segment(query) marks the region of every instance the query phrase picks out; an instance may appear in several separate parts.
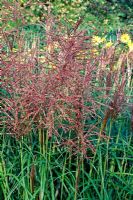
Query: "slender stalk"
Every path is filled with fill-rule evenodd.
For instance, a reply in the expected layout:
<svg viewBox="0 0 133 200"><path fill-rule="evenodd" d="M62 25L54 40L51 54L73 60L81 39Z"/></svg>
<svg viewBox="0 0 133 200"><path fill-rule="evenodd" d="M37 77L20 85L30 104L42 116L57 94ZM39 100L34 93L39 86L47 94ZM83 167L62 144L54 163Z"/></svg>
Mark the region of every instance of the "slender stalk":
<svg viewBox="0 0 133 200"><path fill-rule="evenodd" d="M81 166L83 162L83 155L79 155L78 153L77 157L77 161L76 166L77 166L76 170L76 174L75 177L76 175L75 185L75 189L74 200L77 200L78 196L78 192L79 186L78 187L80 176L81 170Z"/></svg>
<svg viewBox="0 0 133 200"><path fill-rule="evenodd" d="M22 137L19 143L20 145L20 158L21 172L22 179L23 185L23 199L28 199L29 198L27 192L28 191L24 189L27 187L25 183L25 177L24 179L25 175L24 172L23 159L24 155L23 154L23 137Z"/></svg>
<svg viewBox="0 0 133 200"><path fill-rule="evenodd" d="M63 191L64 183L65 173L67 160L67 155L66 153L64 163L62 171L61 184L61 194L60 197L61 195L61 200L63 200Z"/></svg>

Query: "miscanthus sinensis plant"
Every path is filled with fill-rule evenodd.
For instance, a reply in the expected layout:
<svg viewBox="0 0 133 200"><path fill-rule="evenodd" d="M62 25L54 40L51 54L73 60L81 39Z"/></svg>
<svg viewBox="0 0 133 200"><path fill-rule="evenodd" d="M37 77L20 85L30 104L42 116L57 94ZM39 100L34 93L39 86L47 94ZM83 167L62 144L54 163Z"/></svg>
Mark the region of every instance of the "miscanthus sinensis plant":
<svg viewBox="0 0 133 200"><path fill-rule="evenodd" d="M40 49L40 39L35 37L33 42L27 48L24 32L19 30L14 30L9 33L1 29L1 52L0 56L1 72L1 83L2 89L6 94L1 96L1 106L2 116L1 124L5 127L6 133L10 134L13 136L20 137L29 133L34 129L37 132L43 129L50 139L54 134L61 139L61 144L69 147L76 152L80 152L84 155L87 155L87 148L95 152L94 140L98 137L106 138L104 130L109 118L114 118L120 111L125 100L125 93L124 91L127 77L126 66L126 62L127 58L125 53L117 53L116 46L105 48L94 50L94 42L85 30L80 30L79 26L83 19L81 19L70 29L65 27L50 14L43 25L45 28L44 34L45 34L44 48ZM11 38L16 38L13 44ZM118 69L113 69L116 64ZM95 123L89 123L94 119ZM64 133L60 135L60 130Z"/></svg>

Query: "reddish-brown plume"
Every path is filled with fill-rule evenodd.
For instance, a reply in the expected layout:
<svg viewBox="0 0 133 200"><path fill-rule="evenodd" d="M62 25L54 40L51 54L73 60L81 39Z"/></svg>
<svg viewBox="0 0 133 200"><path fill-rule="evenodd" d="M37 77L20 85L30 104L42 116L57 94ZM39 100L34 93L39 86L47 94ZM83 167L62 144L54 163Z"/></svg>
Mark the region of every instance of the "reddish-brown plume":
<svg viewBox="0 0 133 200"><path fill-rule="evenodd" d="M7 92L7 96L3 96L1 99L2 105L2 111L4 115L2 123L5 123L7 132L18 137L27 134L32 131L33 127L37 129L46 129L50 138L54 134L59 135L58 129L61 128L64 132L63 142L66 144L67 139L69 138L70 144L76 144L72 146L85 155L88 147L95 151L90 138L93 135L98 135L98 130L97 126L87 124L85 123L93 118L99 118L98 113L104 105L109 106L110 116L114 113L119 111L124 95L125 78L123 74L123 79L120 84L118 83L114 95L109 97L109 92L106 93L107 90L111 91L114 83L117 76L112 72L108 72L106 66L113 62L111 56L106 56L103 69L99 63L100 60L104 61L103 54L96 56L90 51L93 47L90 36L87 36L87 32L82 30L78 30L82 20L79 20L68 35L68 30L60 23L54 20L52 16L48 16L45 24L46 30L46 38L43 50L39 48L41 38L35 38L30 48L26 48L26 42L24 38L24 32L20 31L13 32L12 34L15 34L17 50L16 52L13 51L13 47L11 48L7 41L7 34L2 31L3 43L8 49L8 53L5 52L3 48L0 58L1 67L2 87ZM106 77L110 84L107 84L107 88L104 86ZM68 131L72 131L71 140L69 137ZM110 73L112 73L112 79L109 78Z"/></svg>

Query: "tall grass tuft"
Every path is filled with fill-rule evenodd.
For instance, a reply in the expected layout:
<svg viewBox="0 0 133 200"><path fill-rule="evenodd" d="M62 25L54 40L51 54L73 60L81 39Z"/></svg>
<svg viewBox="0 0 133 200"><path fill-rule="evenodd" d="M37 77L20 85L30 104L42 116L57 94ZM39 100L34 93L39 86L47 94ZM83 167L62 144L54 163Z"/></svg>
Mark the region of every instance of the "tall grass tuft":
<svg viewBox="0 0 133 200"><path fill-rule="evenodd" d="M3 26L1 30L1 38L2 38L0 59L1 69L1 134L0 139L1 143L0 148L1 155L0 166L1 198L8 200L23 200L34 199L38 200L55 199L108 199L131 199L132 195L132 177L133 173L132 162L132 148L131 121L129 116L128 107L131 103L129 98L131 81L131 73L127 70L131 52L126 53L117 47L121 45L120 43L108 48L97 47L98 54L93 51L95 47L94 41L91 36L88 36L86 30L81 30L80 25L83 19L80 19L73 27L69 28L54 18L51 13L47 14L46 21L41 25L44 29L45 39L42 44L41 38L37 36L31 37L32 41L27 41L24 28L17 27L12 31L7 31ZM126 79L130 77L130 82Z"/></svg>

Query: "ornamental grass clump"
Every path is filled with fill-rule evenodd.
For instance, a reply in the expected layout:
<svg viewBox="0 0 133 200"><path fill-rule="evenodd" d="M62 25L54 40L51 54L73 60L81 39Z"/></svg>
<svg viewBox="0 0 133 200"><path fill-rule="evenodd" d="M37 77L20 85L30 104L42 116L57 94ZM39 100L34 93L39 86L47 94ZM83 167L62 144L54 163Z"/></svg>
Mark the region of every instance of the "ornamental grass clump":
<svg viewBox="0 0 133 200"><path fill-rule="evenodd" d="M12 37L14 33L16 40L13 48L9 48L7 41L5 38L5 32L1 30L1 36L3 39L0 60L1 65L2 89L6 94L1 96L2 123L6 130L6 133L16 137L20 137L28 134L34 130L41 133L41 130L44 130L50 139L54 134L61 139L62 144L71 148L76 152L80 152L84 155L87 155L87 149L90 149L95 152L94 142L92 138L96 139L97 135L103 138L106 138L104 131L107 121L115 111L118 113L118 109L121 105L125 96L124 91L126 72L121 75L121 69L114 71L112 67L117 61L118 58L114 56L114 49L112 46L106 49L106 52L104 49L97 55L92 51L94 47L90 36L87 36L87 32L83 30L79 30L79 26L83 19L80 19L71 30L64 27L61 23L56 21L50 14L46 19L45 28L45 35L46 39L43 44L44 48L40 48L40 39L35 37L31 45L27 48L24 33L21 29L12 33ZM105 115L101 133L100 128L102 122L101 118L104 117L104 111ZM96 120L95 124L89 123L92 119ZM118 82L118 74L122 77Z"/></svg>

